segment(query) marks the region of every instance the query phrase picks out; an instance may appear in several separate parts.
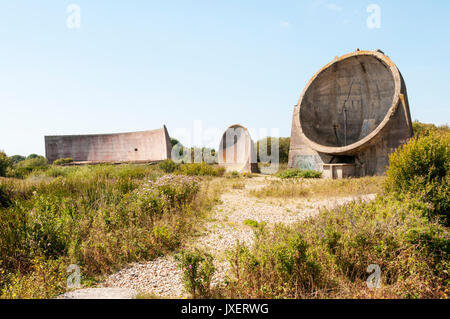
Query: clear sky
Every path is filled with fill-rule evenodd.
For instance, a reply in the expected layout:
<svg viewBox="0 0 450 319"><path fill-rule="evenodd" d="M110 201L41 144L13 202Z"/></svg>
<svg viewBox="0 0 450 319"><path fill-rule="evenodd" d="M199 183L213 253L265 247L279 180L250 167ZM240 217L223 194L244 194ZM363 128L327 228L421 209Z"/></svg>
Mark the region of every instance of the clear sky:
<svg viewBox="0 0 450 319"><path fill-rule="evenodd" d="M428 123L443 124L450 122L450 1L352 0L281 1L247 0L164 1L48 0L36 1L2 0L0 6L0 146L8 155L37 153L44 155L44 135L128 132L158 128L166 124L170 135L189 145L187 138L174 134L180 129L192 130L196 121L202 121L202 127L222 131L231 124L240 123L250 128L277 128L281 136L290 136L292 111L304 86L314 73L336 56L360 49L382 49L396 64L406 80L412 118ZM80 27L71 28L75 11L66 12L72 2L80 7ZM366 12L369 4L376 4L381 14L373 19L375 11ZM376 23L375 28L369 28L367 21L369 15ZM220 141L211 140L212 147Z"/></svg>

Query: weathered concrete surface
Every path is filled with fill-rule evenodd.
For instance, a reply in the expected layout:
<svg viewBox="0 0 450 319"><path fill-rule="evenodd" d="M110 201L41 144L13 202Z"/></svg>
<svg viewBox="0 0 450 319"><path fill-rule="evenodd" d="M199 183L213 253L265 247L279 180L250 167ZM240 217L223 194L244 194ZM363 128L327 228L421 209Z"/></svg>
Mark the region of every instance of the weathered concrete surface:
<svg viewBox="0 0 450 319"><path fill-rule="evenodd" d="M294 110L292 125L289 166L323 171L323 164L355 164L355 176L384 174L388 163L388 156L391 151L407 141L412 135L412 128L406 89L404 81L399 71L390 58L380 51L356 51L334 60L317 72L305 87Z"/></svg>
<svg viewBox="0 0 450 319"><path fill-rule="evenodd" d="M80 289L69 292L66 293L57 297L57 299L135 299L138 295L137 291L133 289L119 288L86 288L84 289Z"/></svg>
<svg viewBox="0 0 450 319"><path fill-rule="evenodd" d="M219 144L218 159L218 164L226 169L227 172L236 171L240 173L249 172L258 172L256 149L247 129L241 125L237 124L231 126L225 131Z"/></svg>
<svg viewBox="0 0 450 319"><path fill-rule="evenodd" d="M164 125L163 128L155 130L136 132L112 134L86 135L45 136L45 140L46 156L50 163L60 158L71 158L76 162L85 162L89 163L104 162L154 162L164 160L170 158L171 154L171 142L166 128Z"/></svg>

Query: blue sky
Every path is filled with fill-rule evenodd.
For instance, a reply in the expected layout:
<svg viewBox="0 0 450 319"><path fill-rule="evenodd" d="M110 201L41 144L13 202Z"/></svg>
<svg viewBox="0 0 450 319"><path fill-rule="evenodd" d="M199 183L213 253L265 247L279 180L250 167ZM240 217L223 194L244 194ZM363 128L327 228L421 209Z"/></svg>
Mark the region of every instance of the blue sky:
<svg viewBox="0 0 450 319"><path fill-rule="evenodd" d="M450 77L450 1L376 1L321 1L246 1L242 0L198 1L150 1L62 0L25 1L15 0L0 2L0 146L8 155L33 153L44 154L44 135L127 132L158 128L166 124L170 134L180 128L192 129L195 121L202 120L202 127L223 130L231 124L240 123L250 128L277 128L281 136L290 136L292 111L304 86L316 71L336 56L360 49L381 49L397 64L406 81L412 117L421 121L438 124L450 123ZM80 5L81 28L67 28L67 6L72 3ZM369 29L366 22L370 14L365 10L372 2L381 8L381 28ZM220 142L212 140L212 146Z"/></svg>

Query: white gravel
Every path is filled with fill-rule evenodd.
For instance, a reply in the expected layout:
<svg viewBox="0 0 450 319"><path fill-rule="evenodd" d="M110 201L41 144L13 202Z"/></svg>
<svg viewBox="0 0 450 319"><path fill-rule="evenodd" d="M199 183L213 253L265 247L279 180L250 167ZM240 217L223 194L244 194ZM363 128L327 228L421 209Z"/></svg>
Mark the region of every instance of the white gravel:
<svg viewBox="0 0 450 319"><path fill-rule="evenodd" d="M254 228L244 224L245 220L249 219L270 224L280 223L291 224L316 214L324 207L331 208L356 200L370 200L376 197L373 193L369 195L322 199L304 199L300 198L287 201L283 200L259 199L249 195L248 190L262 187L269 182L263 176L245 180L246 185L245 189L232 189L221 196L222 203L216 206L210 220L206 222L200 235L194 238L185 246L189 248L198 247L208 251L215 257L216 273L213 281L213 285L223 280L229 268L225 258L224 252L235 245L237 240L250 245L253 241ZM181 298L189 297L183 290L181 279L181 272L172 256L165 256L148 262L135 264L112 275L101 285L102 287L135 289L140 292L160 297Z"/></svg>

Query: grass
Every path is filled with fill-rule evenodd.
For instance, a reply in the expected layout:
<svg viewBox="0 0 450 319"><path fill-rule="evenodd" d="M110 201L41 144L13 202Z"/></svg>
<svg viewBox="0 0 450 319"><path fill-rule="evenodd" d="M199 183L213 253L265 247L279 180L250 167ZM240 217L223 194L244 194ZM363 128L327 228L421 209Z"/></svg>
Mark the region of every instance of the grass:
<svg viewBox="0 0 450 319"><path fill-rule="evenodd" d="M293 226L277 225L272 228L260 227L255 231L255 241L253 246L237 245L228 251L228 259L232 270L227 285L223 286L220 297L231 298L447 298L450 266L448 256L450 244L449 239L449 230L438 223L429 220L423 215L426 205L417 198L405 198L401 201L389 196L380 198L370 203L352 203L336 209L322 211L319 216ZM366 271L369 264L379 265L381 269L381 289L370 289L365 283L370 274Z"/></svg>
<svg viewBox="0 0 450 319"><path fill-rule="evenodd" d="M0 293L1 298L51 298L65 291L66 269L69 264L79 264L82 274L82 284L87 285L93 284L130 262L148 260L165 254L177 248L194 232L199 220L216 204L223 185L210 178L191 177L180 175L166 175L155 165L96 165L79 167L59 167L51 166L46 170L35 170L24 179L4 178L0 180Z"/></svg>
<svg viewBox="0 0 450 319"><path fill-rule="evenodd" d="M258 226L258 222L254 220L248 219L244 221L244 224L249 226L257 228Z"/></svg>
<svg viewBox="0 0 450 319"><path fill-rule="evenodd" d="M244 189L245 187L245 182L241 181L240 182L236 182L232 183L231 187L233 188L231 189Z"/></svg>
<svg viewBox="0 0 450 319"><path fill-rule="evenodd" d="M276 174L276 176L283 179L292 178L319 178L322 176L322 172L312 170L292 169L286 169Z"/></svg>
<svg viewBox="0 0 450 319"><path fill-rule="evenodd" d="M288 198L311 197L345 196L352 195L359 195L375 193L380 193L382 189L382 184L385 178L383 177L363 177L365 178L333 180L323 179L314 180L292 179L271 181L268 185L259 189L250 191L250 195L260 198Z"/></svg>

